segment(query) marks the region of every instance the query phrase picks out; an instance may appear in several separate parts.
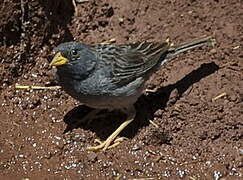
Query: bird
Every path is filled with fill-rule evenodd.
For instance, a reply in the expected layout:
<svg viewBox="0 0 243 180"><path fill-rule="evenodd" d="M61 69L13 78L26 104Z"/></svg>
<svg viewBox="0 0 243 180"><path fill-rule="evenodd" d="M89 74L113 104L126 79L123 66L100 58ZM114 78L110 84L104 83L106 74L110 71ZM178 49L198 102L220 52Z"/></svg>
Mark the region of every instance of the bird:
<svg viewBox="0 0 243 180"><path fill-rule="evenodd" d="M146 82L152 74L162 67L169 59L178 54L192 49L206 45L211 46L215 45L215 39L211 36L204 36L176 46L168 40L160 42L148 42L146 41L134 43L117 45L115 44L102 44L88 45L84 43L75 41L62 43L55 48L54 49L54 56L49 65L56 67L56 74L57 80L64 91L79 102L94 109L83 118L83 120L92 119L102 110L106 109L110 111L119 110L126 114L126 120L104 141L96 140L100 144L95 146L87 147L87 150L94 151L104 151L113 147L121 143L124 139L118 136L122 130L132 122L136 115L135 103L138 99L146 90Z"/></svg>

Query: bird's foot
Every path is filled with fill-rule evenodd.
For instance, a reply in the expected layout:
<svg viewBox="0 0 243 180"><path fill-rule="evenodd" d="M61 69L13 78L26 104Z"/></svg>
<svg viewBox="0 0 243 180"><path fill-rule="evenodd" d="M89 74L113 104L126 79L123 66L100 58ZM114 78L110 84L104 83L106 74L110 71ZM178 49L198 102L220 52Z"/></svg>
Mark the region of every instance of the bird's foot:
<svg viewBox="0 0 243 180"><path fill-rule="evenodd" d="M102 142L98 140L95 141L99 143L99 145L98 146L88 147L87 150L92 151L98 151L102 150L104 151L111 148L115 147L120 144L120 142L124 140L126 138L117 138L121 131L129 124L134 120L136 113L136 111L134 107L132 106L127 110L128 116L127 120L120 125L104 142ZM114 142L115 143L111 145L112 142Z"/></svg>
<svg viewBox="0 0 243 180"><path fill-rule="evenodd" d="M119 137L115 139L113 145L112 142L113 141L112 138L108 137L110 138L108 138L103 142L98 139L94 139L96 140L94 141L100 145L88 147L87 150L90 151L99 151L103 150L104 151L108 149L110 149L116 147L127 138L123 137Z"/></svg>

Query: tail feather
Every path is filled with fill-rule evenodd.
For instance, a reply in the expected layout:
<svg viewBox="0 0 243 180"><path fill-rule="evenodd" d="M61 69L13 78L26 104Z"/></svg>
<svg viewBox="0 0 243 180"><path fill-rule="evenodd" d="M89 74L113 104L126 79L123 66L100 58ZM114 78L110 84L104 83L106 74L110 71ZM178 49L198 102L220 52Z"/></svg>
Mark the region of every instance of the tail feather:
<svg viewBox="0 0 243 180"><path fill-rule="evenodd" d="M166 59L168 59L178 54L195 48L207 45L210 46L214 46L216 42L216 41L213 37L209 36L205 37L204 37L192 40L191 42L184 43L174 47L173 46L169 48L168 53L166 57Z"/></svg>

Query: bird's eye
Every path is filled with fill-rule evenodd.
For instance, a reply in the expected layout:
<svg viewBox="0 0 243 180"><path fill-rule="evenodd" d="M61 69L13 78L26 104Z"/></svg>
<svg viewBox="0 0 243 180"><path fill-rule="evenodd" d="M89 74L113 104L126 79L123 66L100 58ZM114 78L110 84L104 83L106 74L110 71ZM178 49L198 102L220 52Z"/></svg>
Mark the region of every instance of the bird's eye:
<svg viewBox="0 0 243 180"><path fill-rule="evenodd" d="M77 50L73 49L71 52L72 55L75 56L78 54Z"/></svg>

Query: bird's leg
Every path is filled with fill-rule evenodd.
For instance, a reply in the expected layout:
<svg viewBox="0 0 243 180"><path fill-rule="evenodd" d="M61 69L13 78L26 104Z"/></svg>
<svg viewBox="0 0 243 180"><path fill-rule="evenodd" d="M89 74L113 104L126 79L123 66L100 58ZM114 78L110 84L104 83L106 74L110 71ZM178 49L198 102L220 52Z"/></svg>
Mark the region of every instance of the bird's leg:
<svg viewBox="0 0 243 180"><path fill-rule="evenodd" d="M98 115L99 112L103 110L99 109L95 109L93 110L92 110L89 112L88 113L86 116L85 115L83 119L82 117L81 121L79 121L75 124L78 125L85 123L88 127L94 119L96 119L101 118L106 116L106 114L102 114Z"/></svg>
<svg viewBox="0 0 243 180"><path fill-rule="evenodd" d="M157 88L151 89L146 88L144 91L144 94L147 95L151 93L155 93L158 89Z"/></svg>
<svg viewBox="0 0 243 180"><path fill-rule="evenodd" d="M102 110L100 109L93 109L95 110L91 110L84 118L82 118L81 122L86 124L88 127L94 119L100 118L101 117L97 114ZM103 114L102 117L104 116Z"/></svg>
<svg viewBox="0 0 243 180"><path fill-rule="evenodd" d="M124 138L117 138L117 137L124 128L134 120L136 114L136 110L135 110L134 106L130 106L129 108L126 108L127 118L127 120L120 125L104 142L98 141L100 144L98 146L88 147L87 150L92 151L96 151L109 149L120 144L120 142L124 140ZM111 143L114 142L114 143L112 146Z"/></svg>

